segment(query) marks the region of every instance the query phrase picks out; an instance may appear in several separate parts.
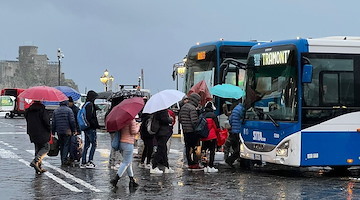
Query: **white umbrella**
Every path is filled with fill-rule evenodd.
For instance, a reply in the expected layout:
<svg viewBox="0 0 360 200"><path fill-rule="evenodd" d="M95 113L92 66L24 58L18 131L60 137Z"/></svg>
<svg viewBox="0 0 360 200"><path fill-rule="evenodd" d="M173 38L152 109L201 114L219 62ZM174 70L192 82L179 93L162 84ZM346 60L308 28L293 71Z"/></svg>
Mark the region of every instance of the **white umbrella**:
<svg viewBox="0 0 360 200"><path fill-rule="evenodd" d="M149 99L145 105L144 110L143 108L143 113L154 113L161 110L169 108L171 106L181 100L185 95L186 94L177 90L168 89L159 92L155 94Z"/></svg>

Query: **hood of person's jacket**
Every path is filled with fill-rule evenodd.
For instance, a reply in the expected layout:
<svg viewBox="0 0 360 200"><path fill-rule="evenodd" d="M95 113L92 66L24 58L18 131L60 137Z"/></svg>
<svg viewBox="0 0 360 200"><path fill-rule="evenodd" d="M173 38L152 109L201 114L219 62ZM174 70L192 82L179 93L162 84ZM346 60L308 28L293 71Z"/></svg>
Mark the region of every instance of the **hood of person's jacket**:
<svg viewBox="0 0 360 200"><path fill-rule="evenodd" d="M60 106L65 105L67 106L68 104L68 100L64 100L66 101L61 101L59 104Z"/></svg>
<svg viewBox="0 0 360 200"><path fill-rule="evenodd" d="M201 98L199 94L195 93L193 93L189 95L189 101L191 101L194 106L197 107L199 103Z"/></svg>
<svg viewBox="0 0 360 200"><path fill-rule="evenodd" d="M86 101L91 101L92 102L96 100L94 99L96 99L98 95L95 91L91 90L89 91L88 91L86 99Z"/></svg>
<svg viewBox="0 0 360 200"><path fill-rule="evenodd" d="M42 103L38 102L35 102L32 104L31 105L28 109L28 111L37 111L43 109L45 109L45 107Z"/></svg>

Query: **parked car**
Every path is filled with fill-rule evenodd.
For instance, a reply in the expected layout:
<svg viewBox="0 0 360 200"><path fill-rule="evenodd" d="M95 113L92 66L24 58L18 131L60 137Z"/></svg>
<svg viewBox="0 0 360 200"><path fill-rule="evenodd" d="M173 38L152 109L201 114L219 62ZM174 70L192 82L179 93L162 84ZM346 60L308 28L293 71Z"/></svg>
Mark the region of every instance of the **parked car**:
<svg viewBox="0 0 360 200"><path fill-rule="evenodd" d="M105 128L105 116L106 112L110 109L111 103L109 102L95 102L95 104L98 108L98 110L96 112L98 121L101 128Z"/></svg>

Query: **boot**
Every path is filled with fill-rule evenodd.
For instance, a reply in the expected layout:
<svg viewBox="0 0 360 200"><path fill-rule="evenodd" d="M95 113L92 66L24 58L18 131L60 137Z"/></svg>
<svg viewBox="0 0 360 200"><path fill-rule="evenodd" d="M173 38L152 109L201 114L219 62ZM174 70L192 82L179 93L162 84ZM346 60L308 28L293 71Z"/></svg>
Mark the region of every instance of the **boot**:
<svg viewBox="0 0 360 200"><path fill-rule="evenodd" d="M30 164L30 166L34 168L37 174L41 174L41 169L39 168L39 164L37 161L36 163L34 159Z"/></svg>
<svg viewBox="0 0 360 200"><path fill-rule="evenodd" d="M117 173L116 176L116 177L109 182L112 184L115 188L120 178Z"/></svg>
<svg viewBox="0 0 360 200"><path fill-rule="evenodd" d="M41 174L42 173L47 172L47 170L43 168L42 167L42 163L40 162L38 166L39 166Z"/></svg>
<svg viewBox="0 0 360 200"><path fill-rule="evenodd" d="M130 178L129 187L138 187L139 185L140 184L136 183L134 178L132 177L128 177Z"/></svg>

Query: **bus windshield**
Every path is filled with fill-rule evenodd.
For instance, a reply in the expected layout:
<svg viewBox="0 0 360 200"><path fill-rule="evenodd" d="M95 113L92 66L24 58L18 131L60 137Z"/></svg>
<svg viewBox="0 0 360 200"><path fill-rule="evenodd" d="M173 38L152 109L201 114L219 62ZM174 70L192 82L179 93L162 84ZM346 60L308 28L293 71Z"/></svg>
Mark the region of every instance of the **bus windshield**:
<svg viewBox="0 0 360 200"><path fill-rule="evenodd" d="M232 58L241 61L246 62L246 59L251 46L222 45L218 47L218 49L216 45L208 45L190 49L187 57L186 66L186 71L184 91L186 92L190 90L191 87L202 80L204 80L209 88L217 84L220 84L223 73L218 67L224 59L228 58ZM243 84L245 71L240 70L238 72L234 69L230 69L225 76L225 83L242 86Z"/></svg>
<svg viewBox="0 0 360 200"><path fill-rule="evenodd" d="M272 47L274 48L269 48L257 50L250 52L248 61L247 76L246 97L245 104L248 109L245 116L245 119L254 120L264 120L295 121L297 114L297 74L295 58L295 52L294 48L286 47Z"/></svg>
<svg viewBox="0 0 360 200"><path fill-rule="evenodd" d="M184 89L185 91L189 91L191 87L202 80L205 80L207 85L209 87L213 86L214 80L214 78L213 80L216 63L216 46L214 45L212 46L206 46L193 49L190 50L187 57L186 66L187 69L185 79L185 85Z"/></svg>

